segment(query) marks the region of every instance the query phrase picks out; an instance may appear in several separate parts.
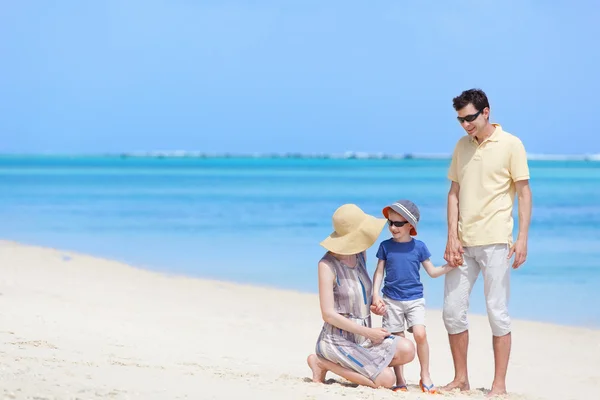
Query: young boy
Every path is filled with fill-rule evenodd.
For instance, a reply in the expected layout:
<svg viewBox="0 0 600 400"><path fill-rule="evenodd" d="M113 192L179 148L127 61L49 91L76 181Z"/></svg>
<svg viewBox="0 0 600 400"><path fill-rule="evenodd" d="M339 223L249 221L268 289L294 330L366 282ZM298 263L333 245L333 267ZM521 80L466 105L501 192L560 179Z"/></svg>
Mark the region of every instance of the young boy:
<svg viewBox="0 0 600 400"><path fill-rule="evenodd" d="M436 268L429 259L431 255L425 243L411 237L417 235L417 226L421 215L416 205L408 200L400 200L382 209L383 214L388 220L388 224L392 237L380 244L377 254L378 262L373 281L373 305L385 305L386 312L383 318L383 328L396 335L404 336L405 329L412 333L417 345L417 353L421 368L421 378L419 384L423 392L432 393L438 393L429 374L429 348L426 335L425 322L425 303L419 271L421 265L432 278L438 277L450 271L452 267L446 265ZM393 391L407 391L402 366L394 367L397 385L393 387ZM385 270L385 280L383 290L383 300L379 294Z"/></svg>

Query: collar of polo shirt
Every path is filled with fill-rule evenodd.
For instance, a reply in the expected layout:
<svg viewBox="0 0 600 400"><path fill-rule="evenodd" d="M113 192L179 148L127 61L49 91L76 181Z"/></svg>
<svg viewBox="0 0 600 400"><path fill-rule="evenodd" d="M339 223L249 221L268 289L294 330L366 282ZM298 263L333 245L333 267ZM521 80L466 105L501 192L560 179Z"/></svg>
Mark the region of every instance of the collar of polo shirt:
<svg viewBox="0 0 600 400"><path fill-rule="evenodd" d="M481 144L485 143L487 141L497 142L500 138L500 132L502 132L502 128L500 124L494 123L491 124L495 127L495 129L491 136L483 141ZM475 144L480 145L479 144L475 138L476 137L470 137L470 141Z"/></svg>

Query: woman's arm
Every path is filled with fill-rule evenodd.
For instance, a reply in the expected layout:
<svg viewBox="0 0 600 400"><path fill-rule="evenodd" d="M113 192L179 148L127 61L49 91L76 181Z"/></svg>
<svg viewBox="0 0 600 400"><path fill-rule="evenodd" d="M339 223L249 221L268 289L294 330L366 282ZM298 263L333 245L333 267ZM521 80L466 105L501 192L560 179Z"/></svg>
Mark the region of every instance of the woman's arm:
<svg viewBox="0 0 600 400"><path fill-rule="evenodd" d="M388 332L380 328L375 329L362 326L339 314L335 311L334 302L334 296L333 291L335 276L330 266L324 261L320 261L318 266L319 286L319 298L322 317L324 321L340 329L369 338L375 344L381 343L385 337L389 335ZM379 331L379 334L375 334L375 331Z"/></svg>
<svg viewBox="0 0 600 400"><path fill-rule="evenodd" d="M384 274L385 260L379 259L377 265L373 278L373 303L376 303L376 301L381 299L379 294L381 289L381 285L383 280Z"/></svg>

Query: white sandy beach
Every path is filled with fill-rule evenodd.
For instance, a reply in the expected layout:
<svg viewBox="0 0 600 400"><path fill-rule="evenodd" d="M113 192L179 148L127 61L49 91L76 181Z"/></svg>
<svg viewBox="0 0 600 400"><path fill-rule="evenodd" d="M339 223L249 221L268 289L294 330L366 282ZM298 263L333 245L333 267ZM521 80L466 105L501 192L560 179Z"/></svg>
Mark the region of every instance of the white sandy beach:
<svg viewBox="0 0 600 400"><path fill-rule="evenodd" d="M331 373L328 378L336 379L328 384L309 383L310 371L304 360L312 352L322 324L317 295L165 275L138 269L119 263L70 252L29 246L3 241L0 245L0 394L3 399L263 399L405 399L431 398L418 390L418 361L405 367L411 390L407 393L394 393L385 389L356 388ZM511 399L600 399L600 331L523 321L514 321L512 354L507 381ZM493 378L493 364L490 331L485 316L471 316L471 344L469 356L472 392L444 394L457 399L483 397ZM429 310L428 316L432 379L440 386L452 379L452 362L439 310ZM316 273L316 263L307 267L307 274Z"/></svg>

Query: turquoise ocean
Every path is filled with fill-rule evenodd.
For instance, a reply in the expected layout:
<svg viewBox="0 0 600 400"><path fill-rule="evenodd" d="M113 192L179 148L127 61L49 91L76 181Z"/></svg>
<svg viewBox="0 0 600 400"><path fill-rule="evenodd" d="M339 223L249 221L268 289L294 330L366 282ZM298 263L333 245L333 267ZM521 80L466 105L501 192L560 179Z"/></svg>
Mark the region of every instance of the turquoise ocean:
<svg viewBox="0 0 600 400"><path fill-rule="evenodd" d="M446 196L449 185L446 175L449 159L387 159L272 157L243 158L227 157L130 157L0 156L0 238L24 243L75 251L122 261L143 268L167 273L261 285L317 293L317 262L324 252L318 243L331 232L331 215L340 204L356 203L367 212L378 215L387 203L403 198L411 199L420 207L422 219L418 238L428 244L435 265L442 265L446 234ZM600 162L531 160L530 165L534 208L530 231L528 261L519 269L512 272L510 308L513 318L600 328ZM428 307L442 308L443 278L431 279L422 271ZM485 314L481 275L471 297L471 313ZM370 273L375 265L376 244L368 252ZM386 227L380 240L390 237ZM110 296L111 288L106 286L106 295Z"/></svg>

